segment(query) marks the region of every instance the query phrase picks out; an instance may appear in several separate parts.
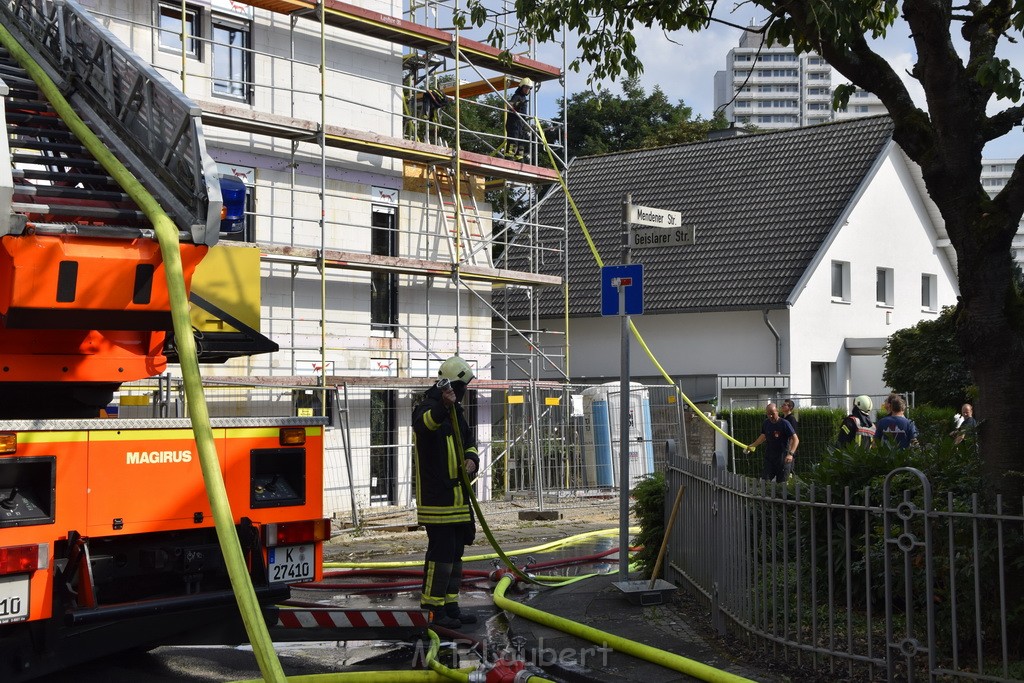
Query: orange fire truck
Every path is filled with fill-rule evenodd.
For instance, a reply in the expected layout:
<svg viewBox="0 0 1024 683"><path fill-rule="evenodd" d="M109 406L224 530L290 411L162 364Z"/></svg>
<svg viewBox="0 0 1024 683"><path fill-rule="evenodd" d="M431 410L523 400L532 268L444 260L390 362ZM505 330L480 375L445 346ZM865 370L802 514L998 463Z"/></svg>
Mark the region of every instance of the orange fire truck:
<svg viewBox="0 0 1024 683"><path fill-rule="evenodd" d="M137 178L179 229L185 285L224 229L230 231L241 216L237 183L219 178L205 147L197 108L73 3L0 3L0 82L8 134L0 139L0 681L18 681L113 652L170 643L241 642L245 637L215 529L190 421L185 418L100 418L123 383L163 374L174 351L164 263L149 218L95 147L96 139ZM330 534L322 509L323 418L213 419L211 425L235 526L256 596L265 607L288 595L288 582L321 579L322 543ZM233 354L221 349L218 361Z"/></svg>

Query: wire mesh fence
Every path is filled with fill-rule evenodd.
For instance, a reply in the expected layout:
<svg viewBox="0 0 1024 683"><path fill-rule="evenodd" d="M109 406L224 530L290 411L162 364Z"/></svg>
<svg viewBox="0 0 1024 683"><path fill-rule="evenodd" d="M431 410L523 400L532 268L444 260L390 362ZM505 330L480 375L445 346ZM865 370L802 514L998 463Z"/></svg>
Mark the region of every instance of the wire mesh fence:
<svg viewBox="0 0 1024 683"><path fill-rule="evenodd" d="M475 432L482 463L475 490L480 500L495 499L541 509L563 508L617 495L621 476L619 454L622 447L622 415L627 415L626 444L630 485L645 476L664 469L670 444L683 440L682 413L674 387L632 384L625 414L620 401L621 385L502 384L481 382L467 393L463 404ZM415 479L411 417L413 408L430 384L429 380L362 379L328 386L241 383L213 378L203 384L211 418L247 417L325 416L331 420L325 432L324 477L325 512L347 523L357 523L363 517L415 509ZM188 417L188 407L180 378L160 377L123 385L108 412L125 418Z"/></svg>

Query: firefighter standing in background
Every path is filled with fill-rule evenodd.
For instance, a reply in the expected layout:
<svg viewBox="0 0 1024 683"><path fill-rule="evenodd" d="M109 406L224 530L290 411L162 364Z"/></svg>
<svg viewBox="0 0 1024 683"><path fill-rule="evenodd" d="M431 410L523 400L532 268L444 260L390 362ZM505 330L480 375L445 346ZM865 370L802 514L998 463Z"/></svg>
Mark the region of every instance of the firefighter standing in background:
<svg viewBox="0 0 1024 683"><path fill-rule="evenodd" d="M841 424L838 439L839 446L852 442L858 444L869 445L875 433L875 427L870 418L869 414L873 406L871 398L866 395L861 395L854 398L853 409L850 415L844 418Z"/></svg>
<svg viewBox="0 0 1024 683"><path fill-rule="evenodd" d="M523 161L526 144L525 139L528 133L526 118L528 114L529 96L533 88L533 81L529 78L523 78L507 104L505 114L505 142L497 151L498 156L517 161Z"/></svg>
<svg viewBox="0 0 1024 683"><path fill-rule="evenodd" d="M428 543L425 557L421 607L429 611L431 624L456 630L463 624L475 623L478 619L474 615L462 613L458 601L462 575L462 558L465 546L471 544L475 537L475 525L468 492L461 481L460 468L465 467L467 475L475 474L479 465L479 458L474 434L465 416L461 403L469 383L475 377L471 368L460 356L453 356L441 364L439 378L413 410L414 456L416 476L417 522L426 528ZM458 452L453 429L459 429L464 453ZM454 405L458 424L453 426L451 412Z"/></svg>

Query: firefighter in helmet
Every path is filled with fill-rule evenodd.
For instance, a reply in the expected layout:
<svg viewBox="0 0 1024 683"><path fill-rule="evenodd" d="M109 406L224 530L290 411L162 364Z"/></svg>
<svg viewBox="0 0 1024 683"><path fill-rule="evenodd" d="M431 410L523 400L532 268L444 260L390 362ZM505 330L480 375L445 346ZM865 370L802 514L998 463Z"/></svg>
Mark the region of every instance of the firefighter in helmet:
<svg viewBox="0 0 1024 683"><path fill-rule="evenodd" d="M866 395L859 395L854 399L852 413L844 418L839 431L838 442L840 446L850 443L854 443L866 445L870 444L875 432L875 427L872 422L869 414L873 407L872 399Z"/></svg>
<svg viewBox="0 0 1024 683"><path fill-rule="evenodd" d="M526 144L526 138L529 129L526 123L526 116L528 115L529 97L534 85L531 78L523 78L507 103L505 114L505 142L498 150L497 155L517 161L523 161Z"/></svg>
<svg viewBox="0 0 1024 683"><path fill-rule="evenodd" d="M461 611L458 600L462 574L462 558L465 546L471 544L475 537L475 524L470 502L470 494L461 481L459 470L463 467L469 476L478 470L479 458L474 433L467 420L461 403L474 374L470 365L459 356L452 356L440 365L437 381L425 393L423 399L413 408L414 456L416 474L417 522L426 528L428 542L425 558L421 600L421 607L430 611L430 623L455 630L464 624L476 623L477 617ZM454 433L458 429L464 451L459 454Z"/></svg>

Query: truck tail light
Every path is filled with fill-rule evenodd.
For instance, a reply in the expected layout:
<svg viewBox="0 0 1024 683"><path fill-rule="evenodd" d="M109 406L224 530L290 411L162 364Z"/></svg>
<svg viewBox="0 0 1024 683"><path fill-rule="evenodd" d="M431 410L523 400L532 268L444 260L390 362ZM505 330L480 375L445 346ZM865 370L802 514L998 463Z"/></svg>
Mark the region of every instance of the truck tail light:
<svg viewBox="0 0 1024 683"><path fill-rule="evenodd" d="M325 541L330 539L331 519L323 519L281 523L273 523L265 525L265 546L271 547L312 543Z"/></svg>
<svg viewBox="0 0 1024 683"><path fill-rule="evenodd" d="M297 446L305 444L306 440L306 432L305 427L294 427L290 428L281 428L279 434L279 443L283 446Z"/></svg>
<svg viewBox="0 0 1024 683"><path fill-rule="evenodd" d="M30 572L48 567L48 546L44 544L18 546L0 547L0 575Z"/></svg>
<svg viewBox="0 0 1024 683"><path fill-rule="evenodd" d="M12 432L0 432L0 454L12 454L16 452L17 448L17 434Z"/></svg>

